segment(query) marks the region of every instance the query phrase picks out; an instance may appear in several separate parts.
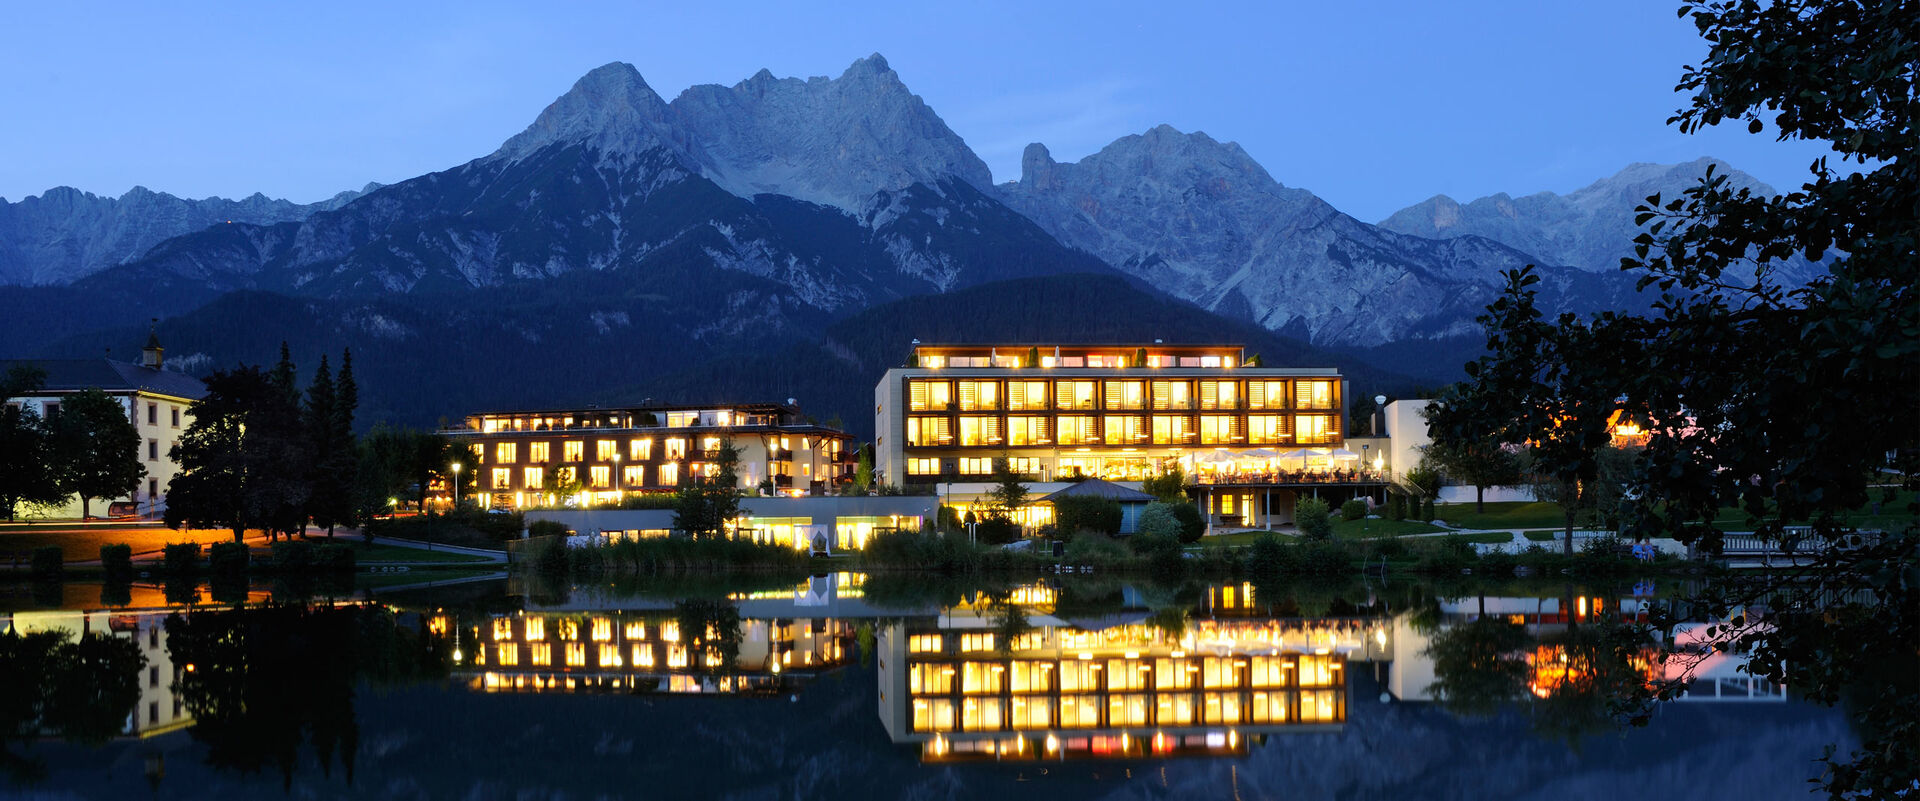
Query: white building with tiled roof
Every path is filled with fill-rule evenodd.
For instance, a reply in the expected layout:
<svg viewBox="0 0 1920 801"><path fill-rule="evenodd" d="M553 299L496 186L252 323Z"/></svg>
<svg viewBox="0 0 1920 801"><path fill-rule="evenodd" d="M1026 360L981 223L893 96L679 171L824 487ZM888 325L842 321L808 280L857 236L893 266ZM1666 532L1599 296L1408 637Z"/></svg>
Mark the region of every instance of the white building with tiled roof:
<svg viewBox="0 0 1920 801"><path fill-rule="evenodd" d="M157 519L165 509L167 487L178 469L169 454L188 424L187 410L207 393L202 381L182 373L163 369L163 350L156 336L151 335L138 364L104 358L69 359L0 360L0 375L16 366L34 366L46 372L44 386L31 396L5 399L7 404L26 406L46 420L56 417L66 397L93 387L122 402L142 439L139 455L146 473L133 495L107 499L107 512ZM49 509L25 509L29 517L76 518L82 513L76 496L62 506ZM102 507L94 506L97 515Z"/></svg>

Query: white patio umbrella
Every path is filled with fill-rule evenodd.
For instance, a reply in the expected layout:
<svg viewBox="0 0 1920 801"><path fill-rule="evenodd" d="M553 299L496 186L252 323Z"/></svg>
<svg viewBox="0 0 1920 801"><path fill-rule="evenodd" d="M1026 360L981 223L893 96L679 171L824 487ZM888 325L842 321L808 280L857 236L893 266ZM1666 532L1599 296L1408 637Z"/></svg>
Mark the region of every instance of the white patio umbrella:
<svg viewBox="0 0 1920 801"><path fill-rule="evenodd" d="M1344 449L1333 450L1331 455L1333 459L1342 461L1357 460L1361 458L1360 454Z"/></svg>
<svg viewBox="0 0 1920 801"><path fill-rule="evenodd" d="M1274 451L1262 448L1252 450L1239 453L1240 458L1246 458L1263 459L1272 458L1282 455Z"/></svg>
<svg viewBox="0 0 1920 801"><path fill-rule="evenodd" d="M1209 453L1203 457L1199 457L1196 461L1212 464L1219 464L1230 463L1234 461L1236 457L1231 453L1223 449L1218 449Z"/></svg>

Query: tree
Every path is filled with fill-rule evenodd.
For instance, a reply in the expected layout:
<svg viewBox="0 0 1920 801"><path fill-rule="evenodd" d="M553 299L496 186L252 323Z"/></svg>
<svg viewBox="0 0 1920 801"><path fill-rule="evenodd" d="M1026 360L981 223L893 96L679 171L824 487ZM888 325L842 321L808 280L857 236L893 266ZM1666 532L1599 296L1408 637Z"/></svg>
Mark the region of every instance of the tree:
<svg viewBox="0 0 1920 801"><path fill-rule="evenodd" d="M80 496L83 520L90 516L89 501L94 498L108 498L132 494L146 471L140 459L141 438L130 417L127 406L96 388L90 388L64 398L59 416L50 422L50 443L55 474L63 492Z"/></svg>
<svg viewBox="0 0 1920 801"><path fill-rule="evenodd" d="M1424 652L1432 661L1435 680L1426 690L1449 710L1460 715L1487 716L1496 713L1502 704L1524 697L1531 670L1525 657L1535 641L1525 627L1504 618L1484 617L1444 629L1432 635Z"/></svg>
<svg viewBox="0 0 1920 801"><path fill-rule="evenodd" d="M1023 476L1011 470L1010 459L1006 457L998 457L993 462L994 471L990 480L996 485L986 493L989 514L1005 519L1011 519L1017 510L1025 505L1029 492L1022 480Z"/></svg>
<svg viewBox="0 0 1920 801"><path fill-rule="evenodd" d="M29 395L44 384L45 372L31 366L16 366L0 379L0 505L4 505L7 519L13 520L20 505L40 506L57 504L65 498L54 466L47 430L39 416L24 404L10 405L3 402L9 399Z"/></svg>
<svg viewBox="0 0 1920 801"><path fill-rule="evenodd" d="M674 527L697 540L715 539L725 535L726 528L740 513L737 479L738 451L730 438L722 438L713 476L685 474L676 493Z"/></svg>
<svg viewBox="0 0 1920 801"><path fill-rule="evenodd" d="M1055 518L1055 526L1060 539L1065 540L1084 530L1093 531L1110 536L1118 535L1124 521L1124 511L1119 503L1111 499L1094 497L1064 497L1052 501Z"/></svg>
<svg viewBox="0 0 1920 801"><path fill-rule="evenodd" d="M1471 485L1476 489L1475 512L1484 512L1484 491L1487 487L1512 485L1520 479L1518 461L1515 453L1498 442L1485 438L1464 441L1450 440L1437 441L1426 447L1423 457L1441 476L1461 484Z"/></svg>
<svg viewBox="0 0 1920 801"><path fill-rule="evenodd" d="M1920 448L1920 419L1913 415L1912 389L1920 384L1920 263L1913 255L1920 231L1914 64L1920 63L1920 10L1911 3L1753 2L1746 0L1690 0L1684 9L1709 46L1703 62L1684 71L1676 88L1691 98L1669 121L1688 134L1730 122L1786 140L1821 142L1857 171L1844 175L1819 158L1801 188L1771 198L1734 185L1715 170L1677 198L1650 197L1635 218L1644 227L1623 267L1659 297L1646 312L1544 322L1532 308L1534 275L1511 273L1507 290L1485 316L1490 356L1469 367L1469 381L1436 418L1436 439L1468 440L1494 432L1504 441L1529 443L1543 472L1571 485L1597 478L1605 420L1619 401L1652 429L1632 472L1624 526L1632 536L1669 535L1711 552L1719 543L1723 506L1746 510L1745 528L1778 542L1788 522L1803 522L1815 566L1790 582L1759 576L1711 583L1691 602L1710 613L1746 609L1711 635L1718 649L1751 649L1753 673L1829 704L1854 680L1893 661L1908 675L1920 675L1920 584L1910 577L1920 558L1920 533L1911 522L1864 533L1849 521L1872 501L1891 502L1891 489L1871 487L1868 478L1888 451ZM1911 784L1920 753L1919 691L1910 682L1887 686L1853 711L1872 731L1849 761L1833 758L1824 782L1832 795L1889 796ZM1819 263L1826 273L1799 287L1780 282L1779 267L1801 259Z"/></svg>
<svg viewBox="0 0 1920 801"><path fill-rule="evenodd" d="M1310 541L1324 541L1332 538L1333 532L1330 509L1326 502L1316 497L1304 497L1297 500L1294 511L1295 523L1303 540Z"/></svg>
<svg viewBox="0 0 1920 801"><path fill-rule="evenodd" d="M1141 490L1166 503L1188 503L1185 492L1185 477L1179 466L1175 465L1162 474L1150 477L1142 481Z"/></svg>
<svg viewBox="0 0 1920 801"><path fill-rule="evenodd" d="M257 452L248 448L245 431L254 408L267 390L266 378L257 367L247 366L228 371L217 371L206 379L207 395L188 410L189 424L169 454L180 468L168 486L169 503L163 518L169 527L231 528L236 542L243 541L245 529L259 526L259 506L249 495L255 474L266 469Z"/></svg>
<svg viewBox="0 0 1920 801"><path fill-rule="evenodd" d="M1136 534L1155 535L1162 535L1178 539L1182 533L1182 526L1174 512L1172 504L1156 502L1147 505L1140 515L1136 528Z"/></svg>

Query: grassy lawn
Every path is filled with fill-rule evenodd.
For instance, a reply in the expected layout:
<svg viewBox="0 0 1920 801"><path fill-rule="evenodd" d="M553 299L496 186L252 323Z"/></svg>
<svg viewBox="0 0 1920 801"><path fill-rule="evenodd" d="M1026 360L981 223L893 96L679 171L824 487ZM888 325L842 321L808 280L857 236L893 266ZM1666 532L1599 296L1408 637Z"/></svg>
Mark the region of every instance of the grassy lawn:
<svg viewBox="0 0 1920 801"><path fill-rule="evenodd" d="M1225 547L1246 546L1252 544L1267 533L1262 531L1243 531L1227 534L1205 536L1195 544L1201 547ZM1284 535L1280 535L1283 540L1292 539Z"/></svg>
<svg viewBox="0 0 1920 801"><path fill-rule="evenodd" d="M1484 504L1484 512L1475 512L1473 504L1447 504L1436 508L1437 517L1457 527L1471 529L1507 529L1544 528L1562 525L1565 519L1559 505L1543 502L1491 502Z"/></svg>
<svg viewBox="0 0 1920 801"><path fill-rule="evenodd" d="M1441 532L1446 529L1426 523L1410 520L1397 521L1370 518L1352 521L1336 521L1333 525L1334 534L1339 538L1355 539L1435 533Z"/></svg>
<svg viewBox="0 0 1920 801"><path fill-rule="evenodd" d="M362 542L355 542L350 544L354 551L357 563L380 562L462 563L486 561L485 557L437 550L431 551L423 549L387 544L377 543L369 546Z"/></svg>
<svg viewBox="0 0 1920 801"><path fill-rule="evenodd" d="M31 530L11 529L0 531L0 554L20 554L23 562L34 548L50 545L60 546L67 562L99 560L99 548L104 545L129 544L135 554L159 550L169 543L188 542L211 543L231 541L231 532L227 530L175 530L150 527L70 528L55 530Z"/></svg>
<svg viewBox="0 0 1920 801"><path fill-rule="evenodd" d="M506 567L502 564L498 570L470 569L448 569L420 570L401 573L364 573L357 576L353 585L358 589L379 589L434 582L448 581L503 573Z"/></svg>
<svg viewBox="0 0 1920 801"><path fill-rule="evenodd" d="M1882 500L1884 489L1869 489L1869 502L1863 510L1843 516L1843 522L1862 529L1899 530L1914 524L1917 518L1908 511L1908 506L1916 501L1916 493L1911 491L1896 491L1891 501ZM1714 524L1724 530L1736 531L1749 529L1752 525L1748 513L1743 509L1734 506L1720 509ZM1874 507L1877 502L1879 508L1877 514Z"/></svg>

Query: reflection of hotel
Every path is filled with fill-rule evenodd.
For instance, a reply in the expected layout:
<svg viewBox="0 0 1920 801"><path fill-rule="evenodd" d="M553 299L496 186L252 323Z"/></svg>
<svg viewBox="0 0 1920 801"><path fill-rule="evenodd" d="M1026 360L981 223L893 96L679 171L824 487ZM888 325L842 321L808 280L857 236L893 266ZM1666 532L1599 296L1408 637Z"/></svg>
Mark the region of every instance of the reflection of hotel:
<svg viewBox="0 0 1920 801"><path fill-rule="evenodd" d="M629 492L672 491L687 476L713 474L723 439L730 439L737 450L739 487L752 492L767 480L780 492L804 492L826 488L852 475L854 453L847 433L807 422L797 407L786 404L748 404L724 406L663 406L484 413L468 416L463 427L446 432L470 444L474 451L473 484L491 506L505 508L569 504L553 495L555 488L573 478L580 483L583 505L613 503Z"/></svg>
<svg viewBox="0 0 1920 801"><path fill-rule="evenodd" d="M463 627L461 648L456 651L456 674L466 676L474 689L492 692L754 693L779 691L816 672L845 664L853 628L846 621L828 618L739 619L737 638L730 639L712 623L703 631L685 631L673 612L607 612L584 615L541 613L491 617L478 622L435 617L430 624L438 630L457 625Z"/></svg>
<svg viewBox="0 0 1920 801"><path fill-rule="evenodd" d="M1270 733L1337 729L1346 719L1348 662L1381 658L1385 645L1384 628L1362 620L1201 619L1188 622L1177 636L1145 623L1122 623L1089 630L1043 613L1029 613L1030 627L1009 626L990 609L960 607L933 620L918 618L884 627L878 637L879 706L883 724L895 742L921 744L923 759L1049 759L1238 753L1253 739Z"/></svg>

